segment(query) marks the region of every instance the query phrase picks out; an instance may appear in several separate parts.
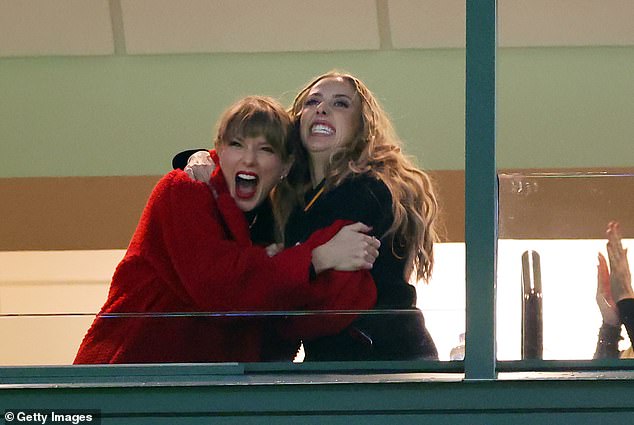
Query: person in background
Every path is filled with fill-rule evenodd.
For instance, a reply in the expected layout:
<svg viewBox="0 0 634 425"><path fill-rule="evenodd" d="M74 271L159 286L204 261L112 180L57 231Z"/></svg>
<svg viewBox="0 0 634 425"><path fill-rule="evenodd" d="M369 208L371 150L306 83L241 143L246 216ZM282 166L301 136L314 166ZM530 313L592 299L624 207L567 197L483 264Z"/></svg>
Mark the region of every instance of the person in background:
<svg viewBox="0 0 634 425"><path fill-rule="evenodd" d="M594 359L603 358L633 357L631 347L621 353L617 345L621 339L621 328L623 324L631 341L634 341L634 291L631 284L631 276L627 256L627 249L623 248L621 238L620 226L618 222L609 222L606 233L609 268L605 258L600 252L598 256L598 268L596 301L602 316L603 322L599 334Z"/></svg>
<svg viewBox="0 0 634 425"><path fill-rule="evenodd" d="M426 281L431 277L434 262L433 245L437 238L436 225L438 206L434 188L428 175L414 166L412 162L401 150L401 144L386 113L364 83L352 75L333 71L317 77L298 93L290 110L295 123L295 131L301 142L287 181L292 190L281 205L286 208L285 245L289 247L307 241L312 233L341 219L363 222L372 228L372 234L382 241L378 257L371 272L377 291L377 302L372 314L362 315L341 333L304 341L305 361L437 359L437 349L426 327L422 312L416 308L416 289L408 283L411 277Z"/></svg>
<svg viewBox="0 0 634 425"><path fill-rule="evenodd" d="M361 223L337 223L310 236L302 243L281 252L273 245L275 229L274 213L276 198L269 195L288 172L293 158L287 141L292 122L286 111L273 99L253 95L229 107L220 120L211 157L215 164L214 172L205 184L193 180L182 170L174 170L162 178L154 188L124 257L114 273L107 300L81 343L74 363L244 362L270 360L292 360L300 343L287 335L309 333L320 335L341 331L355 318L349 315L323 324L311 323L311 331L294 328L294 321L262 318L252 312L292 310L308 305L354 309L372 308L376 297L373 283L367 272L378 253L379 242L366 234L369 228ZM342 283L322 280L321 275L328 269L362 272ZM238 312L226 316L221 312Z"/></svg>

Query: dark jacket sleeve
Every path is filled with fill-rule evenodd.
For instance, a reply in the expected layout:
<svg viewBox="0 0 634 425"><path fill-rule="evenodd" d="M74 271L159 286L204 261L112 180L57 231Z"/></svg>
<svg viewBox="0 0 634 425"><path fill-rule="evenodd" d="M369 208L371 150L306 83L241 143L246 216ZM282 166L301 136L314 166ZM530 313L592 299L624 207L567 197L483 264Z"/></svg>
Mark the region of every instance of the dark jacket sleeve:
<svg viewBox="0 0 634 425"><path fill-rule="evenodd" d="M622 323L625 327L629 337L630 341L634 344L634 299L627 298L622 300L617 303L617 307L619 311L619 315Z"/></svg>
<svg viewBox="0 0 634 425"><path fill-rule="evenodd" d="M593 359L614 358L619 358L620 354L618 347L618 343L622 339L621 334L621 325L617 326L612 326L603 324L600 329L596 349ZM623 299L617 303L617 306L621 322L625 327L631 342L634 341L634 299Z"/></svg>
<svg viewBox="0 0 634 425"><path fill-rule="evenodd" d="M621 339L620 332L621 334L621 326L613 326L604 323L600 328L595 352L593 358L596 359L615 358L619 358L619 354L618 344Z"/></svg>

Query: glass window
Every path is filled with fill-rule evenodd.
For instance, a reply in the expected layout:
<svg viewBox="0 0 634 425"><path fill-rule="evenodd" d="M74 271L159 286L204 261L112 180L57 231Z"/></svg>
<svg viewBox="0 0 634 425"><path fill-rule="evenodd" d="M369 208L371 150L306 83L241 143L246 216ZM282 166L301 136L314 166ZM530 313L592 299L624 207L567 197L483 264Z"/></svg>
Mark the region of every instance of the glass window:
<svg viewBox="0 0 634 425"><path fill-rule="evenodd" d="M634 228L631 203L626 195L634 186L630 148L634 127L629 116L633 115L634 75L626 69L632 65L632 39L624 31L628 14L620 2L574 4L574 14L564 5L541 0L534 2L499 2L498 96L497 156L499 173L499 234L497 272L497 359L502 360L539 359L550 360L588 360L593 358L603 318L596 301L598 252L606 256L606 229L610 221L620 221L625 248L630 246ZM624 328L611 333L622 350L630 345Z"/></svg>
<svg viewBox="0 0 634 425"><path fill-rule="evenodd" d="M625 249L632 244L633 217L629 199L622 194L634 189L634 174L582 173L569 172L565 173L524 173L500 174L500 215L497 293L497 316L498 360L538 358L557 360L593 359L602 318L597 302L597 278L598 252L608 260L606 231L609 221L620 221ZM620 333L623 338L619 344L622 350L630 345L624 328Z"/></svg>
<svg viewBox="0 0 634 425"><path fill-rule="evenodd" d="M377 2L377 20L383 27L375 49L356 51L263 53L258 55L222 54L143 56L91 57L1 58L0 80L6 82L0 116L11 118L0 135L12 161L2 167L2 190L16 200L3 210L0 262L0 336L9 348L0 353L0 365L66 365L72 362L82 338L108 294L109 283L152 187L169 166L170 157L179 150L209 145L214 121L238 94L258 92L281 98L286 105L310 78L335 67L360 76L383 103L404 143L404 150L431 174L438 190L443 230L435 251L435 271L429 284L411 281L427 327L437 346L440 361L461 359L466 325L464 205L464 123L465 97L464 2L429 2L429 8L412 8L412 2ZM604 226L612 219L621 221L627 247L631 244L633 220L623 212L633 209L617 191L632 186L629 146L633 133L633 40L618 37L632 23L612 8L582 5L574 16L564 7L542 0L528 4L499 2L498 96L497 159L500 180L499 253L497 265L497 360L527 359L522 353L522 281L540 285L542 359L591 359L601 321L594 297L596 286L596 254L605 247ZM333 317L400 317L411 312L392 306L384 311L315 312L311 311L240 311L162 312L141 318L136 310L127 315L103 317L104 321L167 323L166 328L185 321L230 322L264 329L312 320L322 325ZM348 336L363 348L376 342L361 327ZM90 189L80 201L54 189L61 186ZM136 180L135 201L110 196L122 192ZM485 307L494 297L476 295L469 301ZM488 319L472 315L471 323L488 325ZM294 361L303 361L305 352L300 350ZM629 344L624 330L620 348ZM121 213L125 223L110 219ZM474 86L486 98L486 87Z"/></svg>
<svg viewBox="0 0 634 425"><path fill-rule="evenodd" d="M116 16L114 54L97 57L78 51L78 57L57 56L55 49L15 58L1 55L0 80L4 82L0 114L8 124L0 129L0 138L9 159L0 169L2 195L14 201L3 205L0 244L0 336L9 348L0 353L0 365L69 365L73 360L83 337L108 295L109 283L133 233L146 200L160 176L169 171L172 155L187 148L210 147L215 123L221 112L239 96L256 93L279 97L286 106L310 79L331 69L342 69L360 77L380 100L403 143L403 150L431 175L439 196L439 242L436 246L434 273L429 283L412 281L406 298L416 305L389 301L383 311L343 311L337 319L359 315L385 322L382 332L395 334L401 327L393 322L422 311L440 360L461 359L465 328L464 226L464 89L465 85L464 12L463 2L430 1L425 9L410 2L388 1L352 8L347 25L360 24L359 40L333 47L332 42L291 51L275 49L257 55L234 52L205 51L195 55L174 55L171 46L140 46L122 34L123 26L143 22L151 14ZM126 322L131 330L137 322L164 323L166 329L184 322L256 322L256 327L267 327L269 322L335 321L332 313L308 311L199 311L189 316L186 311L155 311L147 317L139 316L143 311L130 308L122 316L111 315L98 319L104 323ZM350 337L362 346L379 343L361 327ZM109 13L129 14L135 11L114 7L99 14L108 31ZM399 359L404 348L390 347L390 358ZM178 53L192 53L192 45L175 48ZM381 28L377 34L366 21L377 22Z"/></svg>
<svg viewBox="0 0 634 425"><path fill-rule="evenodd" d="M60 147L60 153L37 154L44 163L37 167L25 160L19 177L3 179L3 193L14 202L7 204L3 232L0 279L0 335L10 348L0 354L1 366L71 365L83 338L108 296L110 280L136 227L139 215L161 172L168 172L171 156L184 148L210 144L213 122L230 101L220 95L209 108L209 92L201 81L193 81L199 88L191 107L198 112L190 117L176 117L179 126L187 128L177 142L160 131L161 116L174 108L169 101L175 93L163 93L161 102L147 95L147 81L133 76L138 62L155 64L157 85L168 84L188 73L179 68L183 57L169 56L158 58L123 58L112 62L107 58L50 58L44 62L32 58L10 63L2 72L23 91L11 92L18 109L29 110L42 118L34 125L18 120L6 138L17 146L21 137L38 140L50 134L54 146L62 128L69 139L87 140L87 122L99 136L90 147ZM437 187L440 205L439 220L440 242L436 245L434 275L429 283L411 281L412 286L401 285L406 294L397 301L389 300L382 311L342 312L337 320L357 315L382 324L378 337L362 326L344 337L365 349L379 344L385 334L398 341L398 331L415 334L423 331L417 306L425 317L426 326L442 361L460 357L461 336L465 331L464 305L463 182L461 167L464 124L464 49L441 45L434 49L408 49L366 54L356 59L342 53L329 55L326 68L317 57L298 55L303 67L290 82L271 74L260 76L261 82L250 87L253 92L284 93L298 89L320 71L341 66L361 75L389 112L406 152L412 155L416 164L429 171ZM146 317L142 309L126 308L121 315L101 316L98 321L106 327L120 322L131 332L141 322L168 330L186 322L206 322L211 326L228 320L267 328L269 322L308 322L306 315L323 324L334 319L334 313L290 311L255 311L227 306L231 313L207 308L189 316L186 310L155 311ZM75 92L32 88L23 77L27 72L47 72L52 86L75 86L75 78L68 78L67 67L77 67L78 81L90 80L113 89L93 94L92 100L76 99ZM129 131L126 140L136 140L128 146L108 145L109 137L120 140L103 121L91 121L83 115L92 108L112 118ZM414 347L388 346L382 360L411 358L402 356ZM86 170L85 159L99 160L98 175L111 164L108 177L88 175L96 170ZM158 166L147 166L158 159L146 157L145 150L156 156L157 145L165 153ZM384 58L397 58L402 65L397 79L390 62ZM243 93L245 78L235 77L234 93ZM198 58L193 65L205 71L213 60ZM103 68L119 71L105 74L87 65L103 61ZM291 361L295 356L284 351L284 357L266 356L266 360ZM24 98L39 98L44 106L24 105ZM126 103L126 94L142 92L131 105ZM229 338L225 343L246 350L239 340ZM249 57L254 62L270 60L268 55ZM420 67L427 68L422 82L412 86L411 82L421 80ZM61 174L59 162L65 162L69 176ZM117 73L132 73L131 79L119 79ZM329 360L347 360L347 354L336 358L320 357ZM300 351L295 361L301 361L307 351ZM200 330L199 345L203 347L204 332ZM171 68L171 73L158 72L161 67ZM148 361L160 361L160 357L150 355ZM233 357L226 360L249 359L254 357ZM146 111L149 115L139 116L138 111ZM47 349L32 349L38 344ZM409 299L413 306L400 301ZM151 352L151 341L145 347Z"/></svg>

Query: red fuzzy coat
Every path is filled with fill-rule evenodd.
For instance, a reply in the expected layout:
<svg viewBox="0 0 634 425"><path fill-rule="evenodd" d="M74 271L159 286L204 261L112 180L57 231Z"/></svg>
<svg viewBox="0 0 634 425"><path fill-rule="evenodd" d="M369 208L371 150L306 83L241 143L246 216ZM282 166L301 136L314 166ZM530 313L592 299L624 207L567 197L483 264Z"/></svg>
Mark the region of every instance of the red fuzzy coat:
<svg viewBox="0 0 634 425"><path fill-rule="evenodd" d="M262 247L252 245L246 220L228 192L218 166L211 180L215 195L205 184L193 181L181 170L172 171L160 180L149 199L125 256L114 273L107 300L83 340L74 364L97 363L218 362L237 361L292 360L301 337L307 339L339 332L352 322L354 315L279 318L270 316L258 317L242 314L219 315L202 313L296 310L352 310L373 308L376 298L376 289L368 271L321 273L315 281L308 280L312 249L330 239L345 223L341 222L315 233L307 242L269 258ZM195 312L194 317L176 314L163 315L159 313L178 313ZM138 313L155 313L150 317L139 317Z"/></svg>

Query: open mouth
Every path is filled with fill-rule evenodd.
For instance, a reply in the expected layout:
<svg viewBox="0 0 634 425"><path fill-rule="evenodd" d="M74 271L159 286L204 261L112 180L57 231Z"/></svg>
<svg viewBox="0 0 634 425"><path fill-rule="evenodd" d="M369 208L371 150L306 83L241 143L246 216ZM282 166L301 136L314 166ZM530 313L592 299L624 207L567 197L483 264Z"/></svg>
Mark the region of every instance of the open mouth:
<svg viewBox="0 0 634 425"><path fill-rule="evenodd" d="M311 135L331 135L335 134L335 129L331 126L327 124L321 123L315 123L310 127L310 131Z"/></svg>
<svg viewBox="0 0 634 425"><path fill-rule="evenodd" d="M251 199L256 195L259 178L256 174L252 173L242 172L236 173L235 182L235 193L238 198L243 199Z"/></svg>

